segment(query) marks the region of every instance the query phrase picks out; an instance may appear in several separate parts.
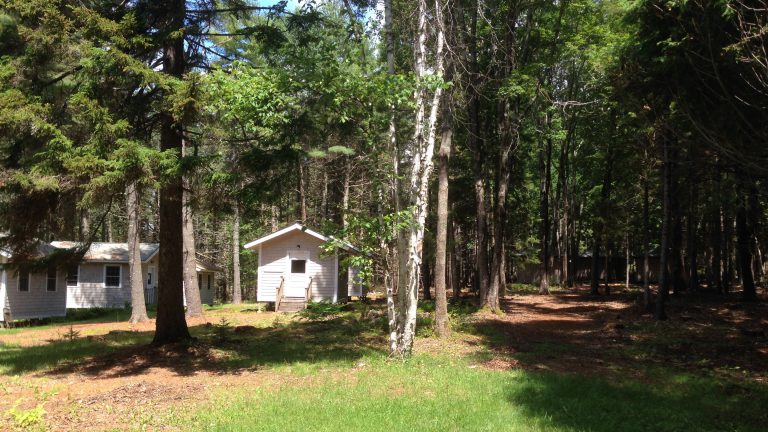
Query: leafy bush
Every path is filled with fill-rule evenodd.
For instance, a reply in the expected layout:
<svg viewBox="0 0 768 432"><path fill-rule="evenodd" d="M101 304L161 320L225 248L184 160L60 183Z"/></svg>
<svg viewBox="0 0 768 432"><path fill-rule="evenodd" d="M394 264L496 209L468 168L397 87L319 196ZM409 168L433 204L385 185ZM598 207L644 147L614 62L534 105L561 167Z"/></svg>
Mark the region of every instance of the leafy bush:
<svg viewBox="0 0 768 432"><path fill-rule="evenodd" d="M312 321L322 320L339 315L344 309L344 304L336 304L326 301L322 301L318 302L310 302L305 309L297 313L300 318Z"/></svg>

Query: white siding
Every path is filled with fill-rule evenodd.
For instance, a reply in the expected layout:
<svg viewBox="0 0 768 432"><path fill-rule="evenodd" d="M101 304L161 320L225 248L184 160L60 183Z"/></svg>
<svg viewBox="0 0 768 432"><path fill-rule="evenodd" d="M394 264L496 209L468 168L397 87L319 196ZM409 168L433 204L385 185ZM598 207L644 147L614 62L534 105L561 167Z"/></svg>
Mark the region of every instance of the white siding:
<svg viewBox="0 0 768 432"><path fill-rule="evenodd" d="M67 308L118 307L123 307L131 302L128 268L128 264L98 263L83 263L79 265L78 285L67 288ZM121 267L121 287L105 287L104 281L106 265L116 265Z"/></svg>
<svg viewBox="0 0 768 432"><path fill-rule="evenodd" d="M11 319L16 320L66 316L66 289L65 274L62 270L57 271L56 291L47 291L47 273L29 273L29 291L22 292L18 291L18 271L14 269L6 269L6 287L5 291L7 298L6 308L10 309Z"/></svg>
<svg viewBox="0 0 768 432"><path fill-rule="evenodd" d="M215 285L215 274L211 272L198 272L198 277L200 281L200 295L201 303L210 305L214 305L213 304ZM209 282L209 276L210 278L210 285Z"/></svg>
<svg viewBox="0 0 768 432"><path fill-rule="evenodd" d="M280 278L288 269L287 255L289 250L300 250L309 252L309 258L306 269L307 275L313 277L311 288L311 296L313 300L324 300L335 301L337 280L336 279L336 259L334 255L322 257L320 246L323 241L311 235L298 231L294 231L268 241L260 245L260 255L259 259L257 301L266 302L274 302L276 298L276 292L281 282Z"/></svg>

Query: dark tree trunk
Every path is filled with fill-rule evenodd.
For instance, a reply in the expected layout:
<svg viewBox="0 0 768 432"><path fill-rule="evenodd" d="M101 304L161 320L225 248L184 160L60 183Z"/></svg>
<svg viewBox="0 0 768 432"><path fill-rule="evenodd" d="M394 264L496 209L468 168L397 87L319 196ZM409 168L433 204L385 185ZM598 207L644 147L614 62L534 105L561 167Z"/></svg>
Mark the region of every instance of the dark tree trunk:
<svg viewBox="0 0 768 432"><path fill-rule="evenodd" d="M183 185L181 176L177 175L167 180L160 189L160 241L156 330L153 343L157 345L191 339L186 323L183 302L183 237L182 233L183 213ZM164 48L163 72L174 77L181 78L185 70L184 45L182 34L186 12L186 2L182 0L175 0L168 3L168 24L164 29L169 36ZM174 154L177 158L181 156L183 137L181 125L175 122L171 112L162 112L160 143L161 150Z"/></svg>
<svg viewBox="0 0 768 432"><path fill-rule="evenodd" d="M643 185L643 272L642 279L643 277L644 307L645 309L650 312L652 305L651 293L649 279L650 233L649 199L649 192L648 179L646 178Z"/></svg>
<svg viewBox="0 0 768 432"><path fill-rule="evenodd" d="M688 287L691 293L699 290L698 265L697 256L698 252L697 237L697 203L698 193L695 181L689 179L689 208L687 226L687 250L689 261Z"/></svg>
<svg viewBox="0 0 768 432"><path fill-rule="evenodd" d="M752 239L751 224L748 218L748 212L749 200L742 192L737 209L736 220L737 248L737 256L743 291L743 300L748 301L753 301L757 299L752 266L752 251L751 245Z"/></svg>
<svg viewBox="0 0 768 432"><path fill-rule="evenodd" d="M670 248L670 236L672 201L671 191L672 175L672 167L670 163L670 148L671 144L667 137L663 137L663 146L662 189L663 213L661 239L661 245L658 294L657 295L655 317L658 321L667 319L665 308L665 304L669 293L669 279L668 264Z"/></svg>
<svg viewBox="0 0 768 432"><path fill-rule="evenodd" d="M541 194L541 200L540 207L542 220L541 235L543 262L544 271L540 283L539 294L549 294L549 282L550 266L549 257L550 227L549 198L551 186L552 141L549 137L545 140L546 146L544 153L544 166L542 171ZM548 118L547 123L552 123Z"/></svg>

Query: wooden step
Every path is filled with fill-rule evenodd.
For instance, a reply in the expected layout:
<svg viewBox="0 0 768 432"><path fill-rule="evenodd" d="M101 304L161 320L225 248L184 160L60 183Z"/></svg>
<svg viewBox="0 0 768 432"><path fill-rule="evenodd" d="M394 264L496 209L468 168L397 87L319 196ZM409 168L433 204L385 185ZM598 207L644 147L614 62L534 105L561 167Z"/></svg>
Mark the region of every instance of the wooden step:
<svg viewBox="0 0 768 432"><path fill-rule="evenodd" d="M306 305L305 304L305 300L302 298L284 298L280 303L279 307L278 312L297 312L301 310L305 309Z"/></svg>

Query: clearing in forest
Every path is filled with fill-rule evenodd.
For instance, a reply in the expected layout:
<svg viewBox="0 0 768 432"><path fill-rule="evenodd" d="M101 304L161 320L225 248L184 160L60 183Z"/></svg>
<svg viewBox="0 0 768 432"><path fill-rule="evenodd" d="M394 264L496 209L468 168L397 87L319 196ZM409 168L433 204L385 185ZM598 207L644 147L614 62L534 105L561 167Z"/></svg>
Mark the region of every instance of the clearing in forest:
<svg viewBox="0 0 768 432"><path fill-rule="evenodd" d="M260 311L252 305L218 307L207 310L205 319L189 322L196 340L193 344L150 349L152 323L132 327L107 313L103 322L69 323L0 331L1 430L417 430L707 430L762 430L768 421L764 408L768 402L768 349L766 304L721 303L705 298L673 300L673 319L660 323L637 312L633 294L619 294L606 298L592 298L581 291L561 291L549 296L522 294L503 298L504 315L477 312L470 302L451 305L453 333L442 341L432 337L429 325L430 304L423 304L415 357L405 362L387 359L383 304L348 305L335 313L301 317Z"/></svg>

